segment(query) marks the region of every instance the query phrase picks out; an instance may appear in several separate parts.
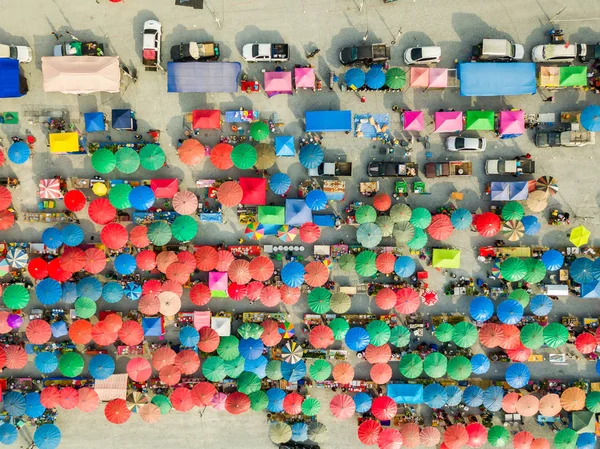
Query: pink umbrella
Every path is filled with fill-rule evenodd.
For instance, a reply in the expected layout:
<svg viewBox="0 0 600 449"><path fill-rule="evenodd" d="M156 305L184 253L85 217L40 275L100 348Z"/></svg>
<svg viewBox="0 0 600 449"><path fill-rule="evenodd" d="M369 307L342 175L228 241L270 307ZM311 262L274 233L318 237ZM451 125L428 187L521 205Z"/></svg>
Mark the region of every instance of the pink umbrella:
<svg viewBox="0 0 600 449"><path fill-rule="evenodd" d="M516 405L516 409L517 413L527 417L535 415L539 411L540 405L540 400L536 397L531 394L528 394L523 396L517 401Z"/></svg>
<svg viewBox="0 0 600 449"><path fill-rule="evenodd" d="M422 131L424 128L424 115L422 111L405 111L402 116L403 125L405 131Z"/></svg>
<svg viewBox="0 0 600 449"><path fill-rule="evenodd" d="M162 273L166 273L167 268L173 263L178 262L177 254L173 251L163 251L158 254L156 258L157 266L158 270Z"/></svg>
<svg viewBox="0 0 600 449"><path fill-rule="evenodd" d="M182 215L193 215L198 209L198 197L192 192L185 190L184 191L180 191L175 194L172 200L173 209L177 212Z"/></svg>
<svg viewBox="0 0 600 449"><path fill-rule="evenodd" d="M139 408L138 413L141 419L145 422L150 423L154 423L159 422L161 417L161 413L160 408L156 405L152 403L148 403L143 405Z"/></svg>
<svg viewBox="0 0 600 449"><path fill-rule="evenodd" d="M251 281L247 286L247 295L246 293L247 298L251 301L255 301L259 299L260 299L260 295L265 286L264 285L264 284L258 281ZM281 297L281 292L280 295Z"/></svg>
<svg viewBox="0 0 600 449"><path fill-rule="evenodd" d="M145 315L150 316L158 314L160 309L160 301L156 295L145 295L140 298L138 305L138 311Z"/></svg>
<svg viewBox="0 0 600 449"><path fill-rule="evenodd" d="M454 228L451 222L450 217L444 214L437 214L432 217L431 223L427 229L430 236L434 239L442 241L448 239L452 235Z"/></svg>
<svg viewBox="0 0 600 449"><path fill-rule="evenodd" d="M394 270L394 265L397 258L391 253L382 253L377 256L376 261L376 267L379 272L386 274L391 274Z"/></svg>
<svg viewBox="0 0 600 449"><path fill-rule="evenodd" d="M165 346L158 349L153 353L152 358L152 365L155 369L160 370L164 367L170 365L174 365L176 357L176 353L169 347Z"/></svg>
<svg viewBox="0 0 600 449"><path fill-rule="evenodd" d="M215 410L225 410L225 406L227 398L227 394L219 392L212 397L211 404Z"/></svg>
<svg viewBox="0 0 600 449"><path fill-rule="evenodd" d="M166 291L159 293L158 298L160 302L160 308L159 312L165 316L174 316L181 308L181 299L176 293Z"/></svg>
<svg viewBox="0 0 600 449"><path fill-rule="evenodd" d="M379 449L400 449L402 446L402 436L398 429L392 428L387 428L382 430L379 434L377 442Z"/></svg>
<svg viewBox="0 0 600 449"><path fill-rule="evenodd" d="M129 360L126 369L128 374L130 378L136 382L144 382L148 380L152 374L152 368L149 362L145 359L141 357L137 357Z"/></svg>
<svg viewBox="0 0 600 449"><path fill-rule="evenodd" d="M429 68L429 83L428 88L444 88L448 87L448 69L440 68Z"/></svg>
<svg viewBox="0 0 600 449"><path fill-rule="evenodd" d="M435 112L435 128L434 132L438 133L441 132L459 132L463 130L463 113L459 111L449 111L445 112Z"/></svg>
<svg viewBox="0 0 600 449"><path fill-rule="evenodd" d="M353 399L349 396L345 394L337 394L330 402L330 409L333 416L339 419L343 420L348 419L354 415L355 411L355 403Z"/></svg>
<svg viewBox="0 0 600 449"><path fill-rule="evenodd" d="M314 261L309 263L305 267L305 283L312 287L317 287L321 286L325 284L329 278L329 269L322 262L318 261Z"/></svg>
<svg viewBox="0 0 600 449"><path fill-rule="evenodd" d="M248 261L241 259L236 259L230 266L227 273L231 281L240 284L246 284L251 281L252 277L250 270L250 265Z"/></svg>
<svg viewBox="0 0 600 449"><path fill-rule="evenodd" d="M524 111L520 110L515 110L513 111L501 111L499 119L500 123L500 128L499 130L501 135L519 135L523 134L525 130L524 115Z"/></svg>
<svg viewBox="0 0 600 449"><path fill-rule="evenodd" d="M505 350L510 359L514 362L526 362L529 358L532 353L532 350L520 344L518 347Z"/></svg>
<svg viewBox="0 0 600 449"><path fill-rule="evenodd" d="M396 291L395 293L391 288L383 287L376 295L376 305L380 308L384 310L389 310L394 307L397 301Z"/></svg>
<svg viewBox="0 0 600 449"><path fill-rule="evenodd" d="M402 436L403 440L403 446L406 447L413 448L417 447L420 443L420 427L415 423L406 423L400 428L400 432Z"/></svg>
<svg viewBox="0 0 600 449"><path fill-rule="evenodd" d="M421 88L427 88L429 84L429 68L425 67L410 67L410 78L409 83L410 87Z"/></svg>
<svg viewBox="0 0 600 449"><path fill-rule="evenodd" d="M440 431L436 428L431 426L427 426L422 429L420 433L420 441L422 446L427 447L435 447L440 442L441 436Z"/></svg>
<svg viewBox="0 0 600 449"><path fill-rule="evenodd" d="M133 346L140 344L144 339L144 332L142 327L140 323L132 320L124 321L122 326L118 332L119 339L126 345Z"/></svg>
<svg viewBox="0 0 600 449"><path fill-rule="evenodd" d="M218 250L217 253L217 262L215 268L217 271L226 272L231 264L235 259L235 258L231 252L226 250Z"/></svg>
<svg viewBox="0 0 600 449"><path fill-rule="evenodd" d="M40 393L40 402L44 407L49 408L56 408L60 405L61 396L59 388L55 386L48 386L44 387Z"/></svg>
<svg viewBox="0 0 600 449"><path fill-rule="evenodd" d="M183 285L189 280L190 274L189 270L184 264L177 262L170 264L166 271L167 280L171 280ZM163 290L167 290L166 289L163 283Z"/></svg>
<svg viewBox="0 0 600 449"><path fill-rule="evenodd" d="M309 341L311 345L315 348L320 349L324 349L328 347L334 343L334 336L333 332L331 328L325 325L318 325L311 330L309 334Z"/></svg>
<svg viewBox="0 0 600 449"><path fill-rule="evenodd" d="M507 413L516 413L516 405L519 399L520 399L520 395L516 392L512 392L505 395L502 401L502 409Z"/></svg>
<svg viewBox="0 0 600 449"><path fill-rule="evenodd" d="M305 398L296 392L293 392L286 395L283 401L283 407L285 412L291 415L297 415L301 413L301 405Z"/></svg>
<svg viewBox="0 0 600 449"><path fill-rule="evenodd" d="M92 388L85 387L78 390L78 401L77 408L83 412L89 413L95 410L98 406L100 402L99 396L96 391Z"/></svg>
<svg viewBox="0 0 600 449"><path fill-rule="evenodd" d="M282 302L287 305L293 305L299 301L301 295L301 289L297 287L291 287L284 285L280 287L281 299Z"/></svg>
<svg viewBox="0 0 600 449"><path fill-rule="evenodd" d="M399 313L408 315L416 312L421 302L419 294L413 289L409 287L405 287L398 290L396 294L397 300L395 306L396 311Z"/></svg>
<svg viewBox="0 0 600 449"><path fill-rule="evenodd" d="M193 374L197 371L200 366L200 360L198 354L194 350L189 349L178 352L175 358L175 365L180 369L182 374L187 375Z"/></svg>
<svg viewBox="0 0 600 449"><path fill-rule="evenodd" d="M392 376L392 370L391 366L386 363L376 363L371 367L370 374L371 379L376 383L380 385L383 385L390 381Z"/></svg>
<svg viewBox="0 0 600 449"><path fill-rule="evenodd" d="M376 346L369 344L365 351L365 357L368 362L372 364L381 363L386 363L390 361L392 355L390 346L386 342L386 344L380 346Z"/></svg>
<svg viewBox="0 0 600 449"><path fill-rule="evenodd" d="M270 285L262 289L259 297L262 304L267 307L274 307L278 305L281 301L281 294L278 288L274 285Z"/></svg>

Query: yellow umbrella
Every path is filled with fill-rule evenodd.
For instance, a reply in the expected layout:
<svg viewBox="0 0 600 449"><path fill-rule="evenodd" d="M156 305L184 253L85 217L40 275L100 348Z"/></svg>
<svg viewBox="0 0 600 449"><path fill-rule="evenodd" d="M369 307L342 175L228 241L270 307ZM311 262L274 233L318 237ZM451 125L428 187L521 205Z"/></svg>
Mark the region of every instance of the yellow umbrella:
<svg viewBox="0 0 600 449"><path fill-rule="evenodd" d="M570 240L576 247L582 246L588 243L589 238L591 234L589 230L583 226L579 226L571 230Z"/></svg>
<svg viewBox="0 0 600 449"><path fill-rule="evenodd" d="M97 182L93 184L92 189L93 193L96 195L101 197L106 195L108 191L108 189L105 183L101 182Z"/></svg>

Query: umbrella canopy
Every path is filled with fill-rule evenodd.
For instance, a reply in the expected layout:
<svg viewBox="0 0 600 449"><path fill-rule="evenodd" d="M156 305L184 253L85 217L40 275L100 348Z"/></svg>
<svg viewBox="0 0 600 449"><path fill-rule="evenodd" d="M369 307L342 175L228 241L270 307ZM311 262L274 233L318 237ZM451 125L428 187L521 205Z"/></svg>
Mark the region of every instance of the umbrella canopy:
<svg viewBox="0 0 600 449"><path fill-rule="evenodd" d="M185 165L192 166L200 163L205 154L205 149L204 145L195 139L189 138L185 139L177 149L177 151L179 158ZM212 156L213 152L216 148L216 145L211 152L211 161L214 165L213 157ZM222 168L220 167L215 165L216 168Z"/></svg>
<svg viewBox="0 0 600 449"><path fill-rule="evenodd" d="M380 423L376 421L371 419L367 419L362 422L358 427L358 437L361 442L366 445L372 445L377 444L378 438L382 430Z"/></svg>
<svg viewBox="0 0 600 449"><path fill-rule="evenodd" d="M112 187L109 191L108 198L110 202L115 208L120 209L126 209L132 207L132 206L129 200L129 195L132 189L132 187L128 184L122 183L124 184L118 184Z"/></svg>
<svg viewBox="0 0 600 449"><path fill-rule="evenodd" d="M324 155L322 148L317 144L308 144L301 148L299 154L299 158L301 165L308 169L317 168L323 163Z"/></svg>
<svg viewBox="0 0 600 449"><path fill-rule="evenodd" d="M542 261L546 267L550 271L557 271L563 266L564 262L564 256L558 251L554 249L547 250L542 256Z"/></svg>
<svg viewBox="0 0 600 449"><path fill-rule="evenodd" d="M108 224L116 218L116 210L110 203L108 199L104 198L98 198L91 202L88 208L88 213L89 217L94 223L102 225ZM63 230L63 242L64 240L64 228Z"/></svg>
<svg viewBox="0 0 600 449"><path fill-rule="evenodd" d="M115 369L115 363L113 359L109 355L105 354L98 354L91 359L89 363L88 368L90 375L96 379L101 380L107 379L109 377L114 373Z"/></svg>
<svg viewBox="0 0 600 449"><path fill-rule="evenodd" d="M78 376L83 371L84 363L83 358L77 353L73 352L69 352L62 355L59 360L59 369L62 374L67 377L73 378Z"/></svg>
<svg viewBox="0 0 600 449"><path fill-rule="evenodd" d="M478 407L483 404L483 390L479 387L475 385L470 385L464 390L463 395L463 401L467 406L472 407Z"/></svg>
<svg viewBox="0 0 600 449"><path fill-rule="evenodd" d="M395 223L393 229L392 234L395 239L397 243L406 243L410 241L414 238L416 234L416 230L413 225L409 222L403 222Z"/></svg>
<svg viewBox="0 0 600 449"><path fill-rule="evenodd" d="M269 185L271 189L275 194L280 195L285 195L289 190L291 186L291 181L290 177L286 174L278 172L272 175L269 181Z"/></svg>
<svg viewBox="0 0 600 449"><path fill-rule="evenodd" d="M309 369L309 373L312 378L317 381L323 381L329 378L331 374L332 370L330 363L324 360L315 360Z"/></svg>
<svg viewBox="0 0 600 449"><path fill-rule="evenodd" d="M330 310L330 306L331 292L324 288L319 287L312 290L308 296L307 302L309 307L314 313L323 314Z"/></svg>
<svg viewBox="0 0 600 449"><path fill-rule="evenodd" d="M539 259L533 258L525 259L527 274L522 278L527 282L533 284L541 282L545 278L546 274L546 267L543 262Z"/></svg>
<svg viewBox="0 0 600 449"><path fill-rule="evenodd" d="M399 369L401 374L409 379L413 379L419 376L423 371L423 362L418 354L405 354L401 359L399 365Z"/></svg>
<svg viewBox="0 0 600 449"><path fill-rule="evenodd" d="M482 354L476 354L471 357L472 370L474 374L483 374L487 372L491 366L490 361L486 355Z"/></svg>
<svg viewBox="0 0 600 449"><path fill-rule="evenodd" d="M488 430L482 424L478 423L471 423L466 426L466 430L468 435L468 440L467 445L471 448L477 448L483 446L487 441L487 436Z"/></svg>
<svg viewBox="0 0 600 449"><path fill-rule="evenodd" d="M447 364L448 360L444 355L438 352L433 352L426 356L424 360L424 371L428 376L433 378L437 378L441 377L446 374L447 368Z"/></svg>
<svg viewBox="0 0 600 449"><path fill-rule="evenodd" d="M455 229L460 230L468 230L472 223L473 217L470 211L466 209L460 208L454 211L451 216L451 223Z"/></svg>
<svg viewBox="0 0 600 449"><path fill-rule="evenodd" d="M573 449L576 447L578 436L577 432L574 430L569 428L565 428L557 432L554 438L554 447L557 449Z"/></svg>
<svg viewBox="0 0 600 449"><path fill-rule="evenodd" d="M158 145L154 144L145 144L142 148L139 153L140 159L140 165L145 169L151 171L155 171L159 169L165 165L166 160L166 156L163 150Z"/></svg>
<svg viewBox="0 0 600 449"><path fill-rule="evenodd" d="M476 321L483 322L488 320L493 315L494 311L494 306L491 300L484 296L478 296L471 301L470 306L470 314L472 318Z"/></svg>
<svg viewBox="0 0 600 449"><path fill-rule="evenodd" d="M406 72L399 68L389 68L385 74L385 84L388 88L396 90L398 89L402 89L406 82Z"/></svg>
<svg viewBox="0 0 600 449"><path fill-rule="evenodd" d="M525 235L534 235L538 233L541 229L541 225L537 217L530 215L525 215L521 220L522 225L523 223L524 231Z"/></svg>
<svg viewBox="0 0 600 449"><path fill-rule="evenodd" d="M436 427L428 426L422 429L420 433L420 443L425 447L434 447L440 442L441 438L441 433Z"/></svg>
<svg viewBox="0 0 600 449"><path fill-rule="evenodd" d="M448 342L452 341L454 334L454 326L447 322L443 322L435 328L435 335L438 340L442 342Z"/></svg>
<svg viewBox="0 0 600 449"><path fill-rule="evenodd" d="M457 346L464 348L470 347L476 342L478 337L478 333L476 327L471 323L463 321L456 324L453 330L452 339Z"/></svg>
<svg viewBox="0 0 600 449"><path fill-rule="evenodd" d="M363 250L354 258L346 258L342 260L344 267L349 269L352 266L350 261L354 261L354 267L357 273L361 276L372 276L377 273L376 262L376 255L373 251Z"/></svg>
<svg viewBox="0 0 600 449"><path fill-rule="evenodd" d="M450 426L445 430L444 435L444 443L448 449L460 449L469 442L469 434L466 428L463 424L455 424Z"/></svg>
<svg viewBox="0 0 600 449"><path fill-rule="evenodd" d="M509 281L514 282L521 280L527 273L527 267L524 261L518 258L514 257L508 257L505 261L501 263L500 270L503 278Z"/></svg>
<svg viewBox="0 0 600 449"><path fill-rule="evenodd" d="M307 195L305 201L310 210L317 211L323 210L327 208L328 200L326 195L324 191L317 189L315 189L310 191Z"/></svg>
<svg viewBox="0 0 600 449"><path fill-rule="evenodd" d="M34 344L42 344L46 343L50 339L52 335L52 331L51 327L49 323L41 319L34 319L29 322L26 328L26 335L30 342Z"/></svg>
<svg viewBox="0 0 600 449"><path fill-rule="evenodd" d="M582 284L589 283L594 281L594 270L593 261L586 257L580 257L573 261L570 268L569 273L574 281Z"/></svg>
<svg viewBox="0 0 600 449"><path fill-rule="evenodd" d="M570 387L563 391L560 397L560 403L563 409L569 412L580 410L584 409L585 403L586 395L584 391L577 387Z"/></svg>
<svg viewBox="0 0 600 449"><path fill-rule="evenodd" d="M3 423L5 424L0 425L0 443L6 445L10 445L16 442L18 436L18 432L16 427L12 424L8 423Z"/></svg>
<svg viewBox="0 0 600 449"><path fill-rule="evenodd" d="M150 187L146 186L137 186L132 189L129 193L128 198L131 205L134 209L139 210L147 210L152 207L155 201L155 196L154 192Z"/></svg>
<svg viewBox="0 0 600 449"><path fill-rule="evenodd" d="M389 326L385 322L381 320L373 320L367 324L366 329L370 339L370 344L374 346L381 346L385 344L389 341L391 335L391 331Z"/></svg>
<svg viewBox="0 0 600 449"><path fill-rule="evenodd" d="M583 226L579 226L572 229L569 239L575 246L582 246L587 244L589 240L591 234L589 230Z"/></svg>
<svg viewBox="0 0 600 449"><path fill-rule="evenodd" d="M502 402L504 395L504 391L501 387L497 386L491 386L486 389L483 394L483 404L488 410L493 411L499 411L502 407Z"/></svg>
<svg viewBox="0 0 600 449"><path fill-rule="evenodd" d="M173 237L181 242L188 242L192 240L196 235L198 231L198 223L190 216L186 216L182 215L175 218L172 224L171 229Z"/></svg>
<svg viewBox="0 0 600 449"><path fill-rule="evenodd" d="M171 240L172 236L172 232L170 227L168 223L164 221L155 221L148 226L147 235L148 239L156 246L163 246L167 244Z"/></svg>
<svg viewBox="0 0 600 449"><path fill-rule="evenodd" d="M303 265L297 262L289 262L283 266L281 272L281 276L282 282L286 285L290 287L300 287L304 282L305 270Z"/></svg>
<svg viewBox="0 0 600 449"><path fill-rule="evenodd" d="M470 360L463 356L455 356L449 360L447 370L449 376L453 379L457 381L467 379L470 375L472 371L472 366Z"/></svg>
<svg viewBox="0 0 600 449"><path fill-rule="evenodd" d="M292 431L291 427L287 424L282 422L275 422L270 425L269 432L269 436L272 442L276 444L280 444L287 443L292 437Z"/></svg>
<svg viewBox="0 0 600 449"><path fill-rule="evenodd" d="M364 86L366 79L366 73L361 70L362 69L356 68L352 68L344 74L344 81L348 87L358 89Z"/></svg>
<svg viewBox="0 0 600 449"><path fill-rule="evenodd" d="M368 223L374 223L377 217L377 213L374 207L369 205L362 205L357 209L355 213L355 218L358 224Z"/></svg>
<svg viewBox="0 0 600 449"><path fill-rule="evenodd" d="M442 408L446 403L448 397L446 391L442 385L434 383L426 386L423 391L423 401L430 407L436 409Z"/></svg>
<svg viewBox="0 0 600 449"><path fill-rule="evenodd" d="M502 208L502 218L507 221L512 220L521 220L524 215L524 210L523 206L519 203L514 201L510 201L505 204Z"/></svg>
<svg viewBox="0 0 600 449"><path fill-rule="evenodd" d="M485 237L493 237L500 231L501 225L500 217L493 213L489 212L485 212L485 213L478 215L475 221L475 226L479 234Z"/></svg>
<svg viewBox="0 0 600 449"><path fill-rule="evenodd" d="M531 394L527 394L529 395L522 396L517 402L515 407L517 412L523 416L529 417L534 415L538 412L539 408L539 399Z"/></svg>
<svg viewBox="0 0 600 449"><path fill-rule="evenodd" d="M523 388L529 382L530 376L529 368L525 364L521 363L512 363L507 369L505 375L506 382L513 388Z"/></svg>
<svg viewBox="0 0 600 449"><path fill-rule="evenodd" d="M491 427L488 431L488 443L493 447L501 447L507 444L510 438L510 435L507 429L502 426L498 425Z"/></svg>
<svg viewBox="0 0 600 449"><path fill-rule="evenodd" d="M457 386L455 385L451 385L446 387L445 388L448 395L447 405L450 406L455 406L459 405L462 400L463 395L463 391Z"/></svg>
<svg viewBox="0 0 600 449"><path fill-rule="evenodd" d="M369 89L376 90L382 88L385 84L386 80L386 76L381 67L376 65L369 69L369 70L366 74L366 84Z"/></svg>
<svg viewBox="0 0 600 449"><path fill-rule="evenodd" d="M534 315L541 316L545 316L549 314L552 309L553 303L551 299L546 295L540 294L533 297L529 305L531 311Z"/></svg>
<svg viewBox="0 0 600 449"><path fill-rule="evenodd" d="M392 289L384 287L377 292L375 301L378 307L384 310L389 310L394 307L397 299L396 294Z"/></svg>
<svg viewBox="0 0 600 449"><path fill-rule="evenodd" d="M210 152L210 158L211 162L215 168L222 170L226 170L233 167L232 156L233 147L226 143L219 143L212 148Z"/></svg>
<svg viewBox="0 0 600 449"><path fill-rule="evenodd" d="M600 106L594 105L589 105L583 110L580 116L580 122L583 127L587 130L591 132L595 132L600 131Z"/></svg>
<svg viewBox="0 0 600 449"><path fill-rule="evenodd" d="M246 143L242 143L234 147L231 153L231 159L235 167L240 169L245 170L249 169L253 167L257 160L257 154L256 149L252 146ZM261 121L256 123L262 123Z"/></svg>
<svg viewBox="0 0 600 449"><path fill-rule="evenodd" d="M359 327L355 327L348 330L344 336L344 340L348 348L356 352L363 351L369 345L370 341L370 337L368 333L364 328Z"/></svg>
<svg viewBox="0 0 600 449"><path fill-rule="evenodd" d="M387 396L379 396L372 401L371 413L378 419L383 421L390 420L396 415L397 411L397 406L395 402L391 397Z"/></svg>
<svg viewBox="0 0 600 449"><path fill-rule="evenodd" d="M520 221L516 220L511 220L504 223L502 227L502 231L506 237L510 241L518 241L523 237L524 233L524 225Z"/></svg>
<svg viewBox="0 0 600 449"><path fill-rule="evenodd" d="M544 327L543 331L544 343L551 348L555 348L564 344L567 342L569 333L567 329L564 325L554 322L556 323L551 323Z"/></svg>
<svg viewBox="0 0 600 449"><path fill-rule="evenodd" d="M259 141L266 140L269 136L269 128L268 124L262 121L256 121L251 124L250 129L250 135L254 140Z"/></svg>
<svg viewBox="0 0 600 449"><path fill-rule="evenodd" d="M416 270L416 264L414 260L409 256L400 256L395 260L394 270L397 275L401 277L409 277L413 275Z"/></svg>
<svg viewBox="0 0 600 449"><path fill-rule="evenodd" d="M43 352L38 354L35 358L35 365L38 370L42 373L47 374L51 373L58 368L58 357L53 353L47 352Z"/></svg>
<svg viewBox="0 0 600 449"><path fill-rule="evenodd" d="M427 229L430 236L435 239L440 241L448 239L452 234L454 229L452 225L451 220L447 215L442 214L438 214L434 216L433 215L431 223Z"/></svg>
<svg viewBox="0 0 600 449"><path fill-rule="evenodd" d="M391 379L392 375L392 371L391 367L386 363L377 363L371 366L370 372L370 376L374 383L381 385L388 383Z"/></svg>
<svg viewBox="0 0 600 449"><path fill-rule="evenodd" d="M283 400L283 407L285 412L291 415L297 415L301 413L301 405L304 399L301 395L296 392L288 393Z"/></svg>
<svg viewBox="0 0 600 449"><path fill-rule="evenodd" d="M328 347L334 343L334 335L332 330L328 326L322 325L318 325L311 330L309 334L309 341L312 346L318 349L324 349Z"/></svg>
<svg viewBox="0 0 600 449"><path fill-rule="evenodd" d="M524 311L523 306L519 302L515 300L510 299L501 302L498 306L497 311L498 318L505 324L516 324L522 319Z"/></svg>
<svg viewBox="0 0 600 449"><path fill-rule="evenodd" d="M420 443L420 428L418 424L414 423L403 424L400 428L400 432L402 437L402 441L403 447L412 448L416 448Z"/></svg>
<svg viewBox="0 0 600 449"><path fill-rule="evenodd" d="M338 317L334 319L329 323L329 328L333 330L335 340L345 340L346 335L349 330L349 325L347 321L342 317Z"/></svg>
<svg viewBox="0 0 600 449"><path fill-rule="evenodd" d="M140 164L140 160L139 153L132 148L128 147L122 147L115 153L116 163L116 169L125 174L132 174L138 169Z"/></svg>
<svg viewBox="0 0 600 449"><path fill-rule="evenodd" d="M58 427L53 424L41 424L36 430L33 436L33 441L38 449L56 449L60 444L62 437L61 433Z"/></svg>

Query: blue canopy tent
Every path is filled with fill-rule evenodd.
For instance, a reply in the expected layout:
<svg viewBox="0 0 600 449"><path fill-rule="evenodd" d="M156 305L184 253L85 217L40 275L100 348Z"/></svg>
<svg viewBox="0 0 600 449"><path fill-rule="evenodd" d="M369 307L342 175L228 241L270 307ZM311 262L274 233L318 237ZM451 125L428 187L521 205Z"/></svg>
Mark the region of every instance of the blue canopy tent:
<svg viewBox="0 0 600 449"><path fill-rule="evenodd" d="M100 112L89 112L84 114L85 128L87 133L94 132L101 132L106 131L105 118L104 114ZM113 121L114 119L114 109L113 111Z"/></svg>
<svg viewBox="0 0 600 449"><path fill-rule="evenodd" d="M581 289L580 296L587 299L600 299L600 281L595 280L595 281L589 283L585 283L581 285Z"/></svg>
<svg viewBox="0 0 600 449"><path fill-rule="evenodd" d="M460 94L463 96L500 96L536 94L536 63L514 63L466 62L458 64L457 76L460 81Z"/></svg>
<svg viewBox="0 0 600 449"><path fill-rule="evenodd" d="M238 91L239 78L241 70L241 64L237 62L186 62L182 63L172 62L167 63L168 79L168 92L188 93L193 92L203 93L212 92L210 93L222 92L233 93Z"/></svg>
<svg viewBox="0 0 600 449"><path fill-rule="evenodd" d="M24 77L23 80L23 88L21 88L21 81L19 64L18 60L6 58L0 58L0 98L14 98L24 96L27 92L27 84Z"/></svg>
<svg viewBox="0 0 600 449"><path fill-rule="evenodd" d="M134 112L130 109L112 109L112 128L120 130L129 130L133 131L137 130L137 122L135 119Z"/></svg>
<svg viewBox="0 0 600 449"><path fill-rule="evenodd" d="M276 136L275 139L275 150L276 156L281 157L291 157L295 156L295 152L294 137L292 136Z"/></svg>
<svg viewBox="0 0 600 449"><path fill-rule="evenodd" d="M491 182L491 201L509 201L510 197L510 190L509 192L510 187L508 182Z"/></svg>
<svg viewBox="0 0 600 449"><path fill-rule="evenodd" d="M285 223L288 225L294 225L299 226L307 222L311 222L313 219L312 211L307 205L305 199L286 199L285 208Z"/></svg>
<svg viewBox="0 0 600 449"><path fill-rule="evenodd" d="M519 201L526 200L529 195L529 184L526 180L522 182L511 182L509 186L510 201Z"/></svg>
<svg viewBox="0 0 600 449"><path fill-rule="evenodd" d="M352 131L352 112L349 110L344 110L342 111L308 111L305 113L306 127L306 132L341 132Z"/></svg>
<svg viewBox="0 0 600 449"><path fill-rule="evenodd" d="M164 330L162 317L157 317L153 318L143 317L142 320L142 326L145 336L153 336L160 337L164 334Z"/></svg>
<svg viewBox="0 0 600 449"><path fill-rule="evenodd" d="M522 182L491 182L491 201L518 201L527 200L529 193L527 180Z"/></svg>
<svg viewBox="0 0 600 449"><path fill-rule="evenodd" d="M423 403L423 384L387 384L387 396L391 397L397 404L419 404Z"/></svg>

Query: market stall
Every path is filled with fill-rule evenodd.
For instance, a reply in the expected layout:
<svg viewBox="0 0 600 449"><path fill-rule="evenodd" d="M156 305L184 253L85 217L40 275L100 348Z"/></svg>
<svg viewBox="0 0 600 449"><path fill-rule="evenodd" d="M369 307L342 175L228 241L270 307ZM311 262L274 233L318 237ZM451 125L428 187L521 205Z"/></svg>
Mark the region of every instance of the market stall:
<svg viewBox="0 0 600 449"><path fill-rule="evenodd" d="M276 95L283 94L293 95L292 76L292 72L276 71L274 72L264 72L264 90L269 98Z"/></svg>

